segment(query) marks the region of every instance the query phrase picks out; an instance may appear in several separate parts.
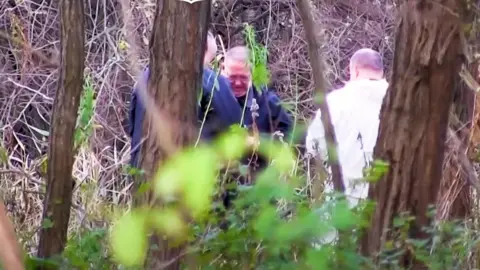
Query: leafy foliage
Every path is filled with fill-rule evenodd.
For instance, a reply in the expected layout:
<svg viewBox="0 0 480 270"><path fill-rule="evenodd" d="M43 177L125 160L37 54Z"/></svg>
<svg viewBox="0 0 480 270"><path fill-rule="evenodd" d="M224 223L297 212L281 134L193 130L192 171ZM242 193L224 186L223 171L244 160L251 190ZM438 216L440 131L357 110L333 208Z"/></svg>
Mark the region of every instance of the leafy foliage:
<svg viewBox="0 0 480 270"><path fill-rule="evenodd" d="M244 33L247 47L249 48L250 54L250 61L252 68L252 77L253 85L258 89L264 86L269 84L270 80L270 73L267 66L268 49L265 47L257 43L255 37L255 32L252 26L248 24L245 24Z"/></svg>
<svg viewBox="0 0 480 270"><path fill-rule="evenodd" d="M94 95L95 91L93 85L92 79L87 75L84 80L84 86L80 103L74 140L76 149L86 143L93 133L93 128L94 128L92 119L94 115L95 101Z"/></svg>

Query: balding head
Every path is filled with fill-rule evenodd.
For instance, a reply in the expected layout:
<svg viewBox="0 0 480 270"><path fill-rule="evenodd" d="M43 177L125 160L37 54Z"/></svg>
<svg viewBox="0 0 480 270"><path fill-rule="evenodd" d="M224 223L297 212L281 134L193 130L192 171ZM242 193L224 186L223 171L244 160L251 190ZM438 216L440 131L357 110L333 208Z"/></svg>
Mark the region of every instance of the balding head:
<svg viewBox="0 0 480 270"><path fill-rule="evenodd" d="M379 79L383 78L383 74L384 70L383 61L381 55L376 51L368 48L364 48L359 50L354 53L350 60L350 80L361 79Z"/></svg>
<svg viewBox="0 0 480 270"><path fill-rule="evenodd" d="M213 33L210 31L208 31L207 36L207 44L204 59L204 65L208 65L215 57L218 49Z"/></svg>

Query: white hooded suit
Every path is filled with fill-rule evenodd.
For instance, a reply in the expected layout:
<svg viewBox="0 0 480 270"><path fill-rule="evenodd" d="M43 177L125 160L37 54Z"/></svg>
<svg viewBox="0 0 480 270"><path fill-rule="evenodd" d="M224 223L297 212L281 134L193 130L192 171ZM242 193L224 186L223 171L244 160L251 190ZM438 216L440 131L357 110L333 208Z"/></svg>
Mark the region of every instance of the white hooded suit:
<svg viewBox="0 0 480 270"><path fill-rule="evenodd" d="M373 155L373 151L378 135L380 110L388 87L387 80L378 80L359 79L347 82L345 86L328 94L326 98L336 136L338 146L337 151L343 175L346 196L349 200L351 206L358 205L358 200L366 198L368 194L368 183L355 183L355 180L363 177L363 169L372 161ZM321 112L318 110L314 119L309 127L306 139L306 147L309 154L318 155L325 161L327 157L327 151L324 128L321 119ZM325 192L333 191L333 187L331 183L326 185Z"/></svg>

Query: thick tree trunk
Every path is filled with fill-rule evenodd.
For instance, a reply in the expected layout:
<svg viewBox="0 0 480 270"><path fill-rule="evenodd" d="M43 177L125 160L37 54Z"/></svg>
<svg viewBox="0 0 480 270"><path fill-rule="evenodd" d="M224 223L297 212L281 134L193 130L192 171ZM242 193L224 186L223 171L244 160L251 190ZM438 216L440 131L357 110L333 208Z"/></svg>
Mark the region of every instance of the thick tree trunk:
<svg viewBox="0 0 480 270"><path fill-rule="evenodd" d="M402 3L396 37L396 43L391 84L383 104L378 138L374 156L390 162L390 171L370 190L369 197L375 200L377 204L372 220L371 228L365 233L362 245L363 252L367 255L373 255L380 250L390 235L387 230L391 229L393 219L401 213L407 211L416 217L410 231L410 237L419 238L426 237L420 228L429 224L427 213L428 205L435 204L440 184L450 106L452 102L454 90L454 83L458 76L461 63L460 50L461 15L463 11L462 0L431 1L421 0L406 1ZM402 264L413 264L414 269L424 269L422 265L416 264L412 258L406 257Z"/></svg>
<svg viewBox="0 0 480 270"><path fill-rule="evenodd" d="M55 98L49 140L48 166L47 173L47 192L44 204L43 219L50 219L53 223L52 227L41 228L38 253L38 257L50 257L62 252L66 243L73 185L72 170L74 159L74 134L78 110L83 84L84 60L84 12L83 1L75 0L61 0L59 4L61 18L61 67L59 80Z"/></svg>
<svg viewBox="0 0 480 270"><path fill-rule="evenodd" d="M156 14L150 44L150 73L148 85L148 94L143 98L151 99L155 108L170 125L163 122L164 128L158 129L159 114L150 114L152 107L146 106L147 112L143 127L144 134L149 134L140 151L139 160L141 167L145 172L145 179L150 179L160 164L172 154L171 149L177 149L194 143L198 133L197 129L196 100L198 92L201 88L201 84L203 68L203 59L210 15L211 1L205 0L190 4L184 1L174 0L158 0ZM151 240L152 244L159 248L151 249L147 261L147 269L180 269L180 258L183 247L173 247L160 235L154 235ZM149 193L135 203L151 203L154 199ZM175 145L164 145L169 142Z"/></svg>

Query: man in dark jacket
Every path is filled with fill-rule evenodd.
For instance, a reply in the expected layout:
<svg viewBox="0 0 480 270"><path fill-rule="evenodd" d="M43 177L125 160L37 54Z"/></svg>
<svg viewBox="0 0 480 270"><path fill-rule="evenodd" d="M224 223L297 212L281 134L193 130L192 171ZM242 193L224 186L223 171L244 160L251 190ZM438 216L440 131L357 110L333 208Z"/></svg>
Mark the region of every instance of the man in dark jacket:
<svg viewBox="0 0 480 270"><path fill-rule="evenodd" d="M217 51L217 47L214 36L209 32L207 38L207 46L205 54L201 96L200 97L200 103L197 109L199 120L199 125L201 128L201 138L205 140L210 140L220 133L226 130L229 126L240 123L241 117L241 109L232 93L228 80L211 69L208 66L215 56ZM140 146L143 141L142 128L145 111L145 108L138 96L137 87L134 87L130 106L129 123L129 134L131 138L131 156L130 165L137 168L138 154ZM149 77L149 70L147 67L139 79L144 83L140 85L146 85Z"/></svg>
<svg viewBox="0 0 480 270"><path fill-rule="evenodd" d="M252 85L252 80L251 67L249 63L249 49L243 46L238 46L230 49L226 52L223 72L230 82L232 91L237 101L237 105L243 110L242 125L250 129L258 131L261 137L270 137L273 133L278 132L282 133L285 139L290 135L293 123L291 115L282 107L280 98L276 94L266 86L259 89ZM258 172L264 169L268 165L267 158L260 155L252 155L249 153L243 157L242 163L249 165L251 180L254 181ZM224 206L228 208L233 200L236 196L236 187L228 189L223 199ZM250 177L239 177L240 184L248 184Z"/></svg>
<svg viewBox="0 0 480 270"><path fill-rule="evenodd" d="M256 89L252 84L252 79L251 68L249 64L249 49L243 46L238 46L230 49L226 52L224 66L224 73L230 81L232 91L243 111L244 109L243 120L243 124L250 128L254 123L261 134L271 134L278 131L282 133L286 137L291 132L292 122L292 117L281 105L281 100L274 92L265 86L260 89Z"/></svg>

